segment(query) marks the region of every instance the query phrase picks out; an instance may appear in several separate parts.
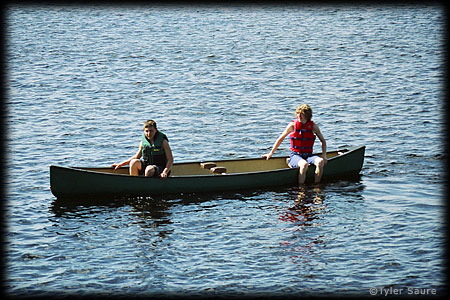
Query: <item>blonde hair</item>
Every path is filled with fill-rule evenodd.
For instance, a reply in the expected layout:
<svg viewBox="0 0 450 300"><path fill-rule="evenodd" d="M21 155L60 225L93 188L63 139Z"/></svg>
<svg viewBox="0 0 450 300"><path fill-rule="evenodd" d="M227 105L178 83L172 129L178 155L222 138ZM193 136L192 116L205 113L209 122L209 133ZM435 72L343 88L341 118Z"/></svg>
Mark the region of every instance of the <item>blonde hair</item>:
<svg viewBox="0 0 450 300"><path fill-rule="evenodd" d="M295 113L296 115L299 114L304 114L308 122L309 121L310 121L312 117L312 112L313 114L311 107L307 104L303 104L299 106L298 106Z"/></svg>
<svg viewBox="0 0 450 300"><path fill-rule="evenodd" d="M148 120L146 121L145 121L143 126L144 130L146 128L155 127L153 128L157 129L157 126L155 121L153 120Z"/></svg>

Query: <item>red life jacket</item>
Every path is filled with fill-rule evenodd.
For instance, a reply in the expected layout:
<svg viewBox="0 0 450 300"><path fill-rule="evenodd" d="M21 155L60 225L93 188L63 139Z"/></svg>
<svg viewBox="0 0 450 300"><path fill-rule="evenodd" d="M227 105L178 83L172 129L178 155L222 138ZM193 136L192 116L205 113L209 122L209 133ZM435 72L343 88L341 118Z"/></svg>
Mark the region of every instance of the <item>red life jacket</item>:
<svg viewBox="0 0 450 300"><path fill-rule="evenodd" d="M290 148L293 152L302 153L313 153L313 147L316 136L313 131L314 122L310 120L307 123L303 124L298 120L294 120L294 131L290 135Z"/></svg>

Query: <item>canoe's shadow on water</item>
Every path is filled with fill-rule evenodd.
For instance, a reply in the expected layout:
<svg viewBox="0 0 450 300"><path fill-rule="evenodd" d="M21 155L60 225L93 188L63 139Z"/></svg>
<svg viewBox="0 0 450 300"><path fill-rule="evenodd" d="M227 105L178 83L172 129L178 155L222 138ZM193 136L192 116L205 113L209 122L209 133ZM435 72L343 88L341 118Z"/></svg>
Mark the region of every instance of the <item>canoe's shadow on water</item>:
<svg viewBox="0 0 450 300"><path fill-rule="evenodd" d="M276 193L285 191L293 188L287 187L288 188L266 189L260 189L256 190L235 192L231 191L223 192L210 192L200 193L178 194L172 194L153 196L148 196L116 197L112 196L108 197L98 197L92 198L88 197L80 198L56 198L52 203L50 208L54 215L58 217L64 216L67 213L74 213L83 211L87 208L92 207L116 207L131 206L140 211L155 211L166 210L173 205L180 205L200 203L204 202L222 200L230 200L243 201L255 198L269 191Z"/></svg>
<svg viewBox="0 0 450 300"><path fill-rule="evenodd" d="M90 207L117 207L130 206L142 212L151 212L155 213L165 211L173 205L179 205L200 203L209 201L232 200L239 201L254 200L263 197L266 193L277 194L287 194L291 195L295 201L299 200L297 196L303 192L305 188L300 188L295 186L273 188L232 191L179 194L171 194L155 196L144 196L122 197L107 196L103 197L63 198L56 198L52 203L50 209L55 216L62 217L67 214L81 212ZM360 176L345 180L330 181L320 184L306 184L305 189L311 190L318 188L323 189L334 186L349 183L360 183L362 177Z"/></svg>

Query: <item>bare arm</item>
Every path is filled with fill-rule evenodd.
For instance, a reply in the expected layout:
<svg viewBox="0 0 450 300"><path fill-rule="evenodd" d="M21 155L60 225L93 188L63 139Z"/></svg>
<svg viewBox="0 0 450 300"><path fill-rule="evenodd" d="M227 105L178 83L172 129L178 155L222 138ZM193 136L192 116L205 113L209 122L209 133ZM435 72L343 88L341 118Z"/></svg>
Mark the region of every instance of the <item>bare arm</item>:
<svg viewBox="0 0 450 300"><path fill-rule="evenodd" d="M134 155L128 159L120 163L115 163L111 165L111 167L117 169L125 165L129 165L130 161L134 159L139 159L141 157L142 153L142 143L141 143L138 150L135 155Z"/></svg>
<svg viewBox="0 0 450 300"><path fill-rule="evenodd" d="M169 144L167 140L164 139L162 145L162 147L165 153L167 161L165 168L161 174L160 175L161 178L165 178L168 177L168 173L169 173L173 164L173 156L172 151Z"/></svg>
<svg viewBox="0 0 450 300"><path fill-rule="evenodd" d="M278 148L281 144L287 135L294 131L294 124L295 123L291 122L280 135L277 139L272 147L272 149L269 153L262 155L262 157L267 159L268 160L272 157L274 153Z"/></svg>
<svg viewBox="0 0 450 300"><path fill-rule="evenodd" d="M322 148L322 158L324 159L325 163L327 162L326 151L327 153L327 148L326 141L321 132L317 124L314 124L313 128L313 132L314 132L321 142Z"/></svg>

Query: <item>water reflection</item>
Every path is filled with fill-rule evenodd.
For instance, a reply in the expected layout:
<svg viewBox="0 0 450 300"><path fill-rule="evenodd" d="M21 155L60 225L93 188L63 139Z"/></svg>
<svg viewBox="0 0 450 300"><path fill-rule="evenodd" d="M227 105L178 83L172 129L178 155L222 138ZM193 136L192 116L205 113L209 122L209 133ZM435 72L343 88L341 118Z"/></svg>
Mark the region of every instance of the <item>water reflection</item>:
<svg viewBox="0 0 450 300"><path fill-rule="evenodd" d="M294 222L300 226L310 226L314 224L313 221L318 218L318 213L326 207L323 204L325 198L325 194L321 185L305 186L307 185L296 188L292 194L296 194L296 198L294 200L294 205L291 207L280 216L280 220L288 222Z"/></svg>
<svg viewBox="0 0 450 300"><path fill-rule="evenodd" d="M170 209L174 202L163 199L148 197L134 197L132 198L126 198L92 199L88 198L78 199L55 199L52 203L50 210L54 216L49 219L58 224L62 219L71 220L91 219L89 223L94 224L98 222L97 218L99 214L109 213L113 208L117 214L117 218L125 219L125 223L114 221L109 216L109 222L112 222L111 226L119 226L124 227L138 224L143 229L149 229L158 231L157 235L164 239L170 232L167 229L167 225L172 224Z"/></svg>
<svg viewBox="0 0 450 300"><path fill-rule="evenodd" d="M66 198L55 198L49 209L51 213L49 220L59 228L58 234L64 234L65 227L75 228L86 231L93 231L98 230L98 226L113 226L124 230L128 227L138 225L142 230L142 234L141 238L150 234L152 239L156 237L163 239L173 232L173 226L168 226L173 224L172 217L173 207L179 205L187 205L211 201L219 201L222 199L231 199L243 201L265 192L261 190L259 191L248 191L234 192L212 193L189 194L179 195L168 195L149 197L118 197L88 198L90 197L72 199ZM103 219L105 215L108 215L108 220ZM205 207L199 207L200 211Z"/></svg>
<svg viewBox="0 0 450 300"><path fill-rule="evenodd" d="M283 229L293 231L289 239L285 240L280 243L282 250L288 253L288 257L295 263L306 263L310 262L313 254L315 245L319 245L324 243L322 234L315 232L310 232L305 229L312 227L319 226L320 215L325 206L324 202L325 198L325 193L322 185L307 185L292 189L290 193L293 197L293 205L284 210L278 219L290 223L294 226L289 226Z"/></svg>
<svg viewBox="0 0 450 300"><path fill-rule="evenodd" d="M174 230L167 230L167 225L172 224L171 215L170 209L172 205L172 202L159 199L152 199L149 201L145 199L134 199L134 201L130 201L130 205L133 209L137 213L133 214L143 220L139 224L144 228L151 228L155 229L158 228L158 237L164 238Z"/></svg>
<svg viewBox="0 0 450 300"><path fill-rule="evenodd" d="M309 185L291 189L289 193L291 200L288 207L283 209L279 217L280 220L286 222L282 230L292 233L280 243L281 248L294 263L308 263L314 260L314 255L318 253L324 248L327 243L327 236L333 236L330 232L330 228L335 228L335 222L339 223L341 219L339 216L345 216L349 209L353 214L360 209L360 205L349 206L344 203L359 202L364 199L362 194L366 186L359 180L355 181L339 181L328 183Z"/></svg>

